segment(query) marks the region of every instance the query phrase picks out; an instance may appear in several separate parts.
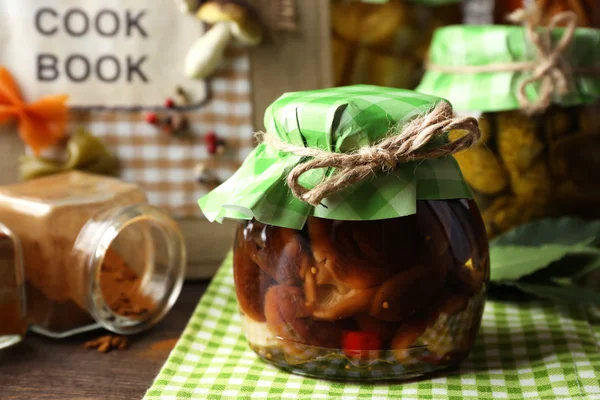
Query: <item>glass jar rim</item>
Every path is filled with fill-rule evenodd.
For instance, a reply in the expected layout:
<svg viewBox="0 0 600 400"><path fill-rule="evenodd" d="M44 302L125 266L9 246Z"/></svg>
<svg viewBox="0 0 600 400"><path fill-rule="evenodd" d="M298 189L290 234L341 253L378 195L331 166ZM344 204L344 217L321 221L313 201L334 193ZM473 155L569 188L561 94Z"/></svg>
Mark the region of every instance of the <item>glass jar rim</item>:
<svg viewBox="0 0 600 400"><path fill-rule="evenodd" d="M120 334L134 334L148 329L160 321L172 307L180 294L185 276L186 252L183 236L176 222L164 211L156 207L145 204L138 204L111 208L99 213L87 222L80 232L73 248L73 257L81 263L82 271L80 278L81 298L92 318L101 326L110 331ZM114 312L106 302L100 286L99 278L106 255L114 242L124 230L140 224L141 222L148 223L160 232L160 238L166 247L168 279L161 296L157 298L153 308L144 314L132 318Z"/></svg>

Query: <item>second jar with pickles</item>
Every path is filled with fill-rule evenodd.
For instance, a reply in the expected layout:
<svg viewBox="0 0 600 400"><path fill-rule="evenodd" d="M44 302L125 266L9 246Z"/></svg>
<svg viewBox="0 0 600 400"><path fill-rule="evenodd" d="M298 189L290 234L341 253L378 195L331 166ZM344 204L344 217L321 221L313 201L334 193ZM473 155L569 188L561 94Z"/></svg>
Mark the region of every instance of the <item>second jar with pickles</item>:
<svg viewBox="0 0 600 400"><path fill-rule="evenodd" d="M447 98L459 114L473 116L479 119L483 137L476 146L454 155L482 211L489 236L495 236L527 223L546 217L576 216L588 219L600 218L600 84L600 29L574 28L572 37L566 27L549 30L542 26L530 27L526 22L526 26L452 26L437 30L432 43L429 68L417 90ZM548 58L562 41L565 45L553 67L542 70L537 68L553 61ZM538 32L541 43L532 43L530 28ZM459 130L449 133L454 140L463 134Z"/></svg>

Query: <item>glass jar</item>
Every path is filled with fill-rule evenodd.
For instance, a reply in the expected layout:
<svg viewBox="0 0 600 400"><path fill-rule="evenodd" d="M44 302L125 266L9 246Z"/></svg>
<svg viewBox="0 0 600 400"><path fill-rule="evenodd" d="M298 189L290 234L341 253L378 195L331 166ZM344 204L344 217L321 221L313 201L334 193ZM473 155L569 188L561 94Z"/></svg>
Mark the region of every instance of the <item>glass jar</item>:
<svg viewBox="0 0 600 400"><path fill-rule="evenodd" d="M417 214L390 219L367 221L343 221L310 217L301 231L262 224L254 220L242 222L237 233L234 252L234 280L246 337L252 349L267 362L299 374L328 378L356 378L364 380L400 379L418 376L457 364L469 353L480 325L489 274L489 257L485 232L476 204L471 200L417 200Z"/></svg>
<svg viewBox="0 0 600 400"><path fill-rule="evenodd" d="M19 238L23 247L27 299L27 318L35 331L53 337L62 337L101 326L116 333L129 334L141 331L157 323L176 301L183 282L185 263L185 250L182 236L175 222L163 212L146 204L145 195L136 185L105 177L77 172L69 172L0 188L0 218Z"/></svg>
<svg viewBox="0 0 600 400"><path fill-rule="evenodd" d="M492 237L520 225L543 217L576 216L588 219L600 219L600 116L600 103L593 105L569 107L554 106L544 112L529 116L519 110L483 113L478 117L483 136L478 145L455 156L481 210L487 231Z"/></svg>
<svg viewBox="0 0 600 400"><path fill-rule="evenodd" d="M418 83L423 73L423 65L432 35L436 28L441 26L462 23L461 5L455 1L437 1L435 5L426 1L412 0L391 0L379 3L353 0L331 0L332 49L332 61L334 85L339 86L354 84L372 84L382 86L404 88L414 88Z"/></svg>
<svg viewBox="0 0 600 400"><path fill-rule="evenodd" d="M0 349L13 345L21 341L27 329L25 301L24 278L22 259L22 252L19 240L5 225L0 224Z"/></svg>

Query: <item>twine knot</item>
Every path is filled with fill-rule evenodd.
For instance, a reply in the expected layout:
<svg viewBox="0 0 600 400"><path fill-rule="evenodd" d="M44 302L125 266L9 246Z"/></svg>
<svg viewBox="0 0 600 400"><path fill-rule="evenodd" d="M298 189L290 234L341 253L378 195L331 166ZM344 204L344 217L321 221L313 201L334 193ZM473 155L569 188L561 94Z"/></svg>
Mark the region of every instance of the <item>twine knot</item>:
<svg viewBox="0 0 600 400"><path fill-rule="evenodd" d="M519 9L509 15L508 19L513 22L523 24L528 38L535 48L538 58L536 63L532 70L532 76L520 82L517 93L517 97L521 106L526 112L533 113L547 108L552 102L554 95L564 95L568 93L572 85L571 71L567 63L562 60L562 56L573 39L577 25L577 15L571 11L566 11L555 15L547 26L541 26L541 13L537 7L531 7L527 9ZM536 101L530 101L526 94L527 86L535 82L540 82L540 90ZM553 48L552 39L552 31L561 24L565 24L565 30L557 43Z"/></svg>
<svg viewBox="0 0 600 400"><path fill-rule="evenodd" d="M363 147L352 153L334 153L321 149L299 146L284 142L274 135L262 132L257 134L258 140L280 151L307 158L307 160L296 165L288 174L287 183L295 197L314 206L319 205L323 199L378 172L389 172L400 163L443 157L469 148L478 141L481 136L477 120L472 117L453 117L452 105L442 100L428 113L413 120L404 126L399 133L394 127L389 132L390 136L373 145ZM311 189L304 188L298 181L305 172L321 168L335 168L334 172ZM432 138L443 135L450 130L459 130L465 133L462 137L435 147L426 146Z"/></svg>
<svg viewBox="0 0 600 400"><path fill-rule="evenodd" d="M513 72L531 72L531 76L521 81L517 88L516 96L521 109L530 114L545 110L550 106L555 95L566 95L573 86L572 79L572 72L583 74L594 74L600 72L600 66L594 66L582 68L573 68L563 59L563 55L574 38L577 26L577 15L571 11L566 11L555 15L547 26L541 26L541 14L537 7L533 5L527 9L519 9L509 15L511 21L520 23L524 26L527 37L534 47L537 54L536 61L521 61L480 65L461 65L457 66L436 64L431 62L426 63L428 70L446 73L465 73L469 74L478 73ZM529 84L540 82L540 88L537 99L531 101L527 96L526 91ZM565 24L565 30L557 43L553 46L552 31L561 24Z"/></svg>

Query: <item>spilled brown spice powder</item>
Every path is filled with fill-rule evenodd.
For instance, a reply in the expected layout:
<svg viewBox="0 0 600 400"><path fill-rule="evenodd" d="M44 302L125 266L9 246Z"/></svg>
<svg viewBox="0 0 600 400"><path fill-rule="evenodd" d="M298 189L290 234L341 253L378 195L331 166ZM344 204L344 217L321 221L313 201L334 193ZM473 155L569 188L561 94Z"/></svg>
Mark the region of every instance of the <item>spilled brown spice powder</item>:
<svg viewBox="0 0 600 400"><path fill-rule="evenodd" d="M154 306L153 300L139 292L140 278L125 262L116 252L109 249L106 254L101 268L100 277L100 288L105 302L112 311L120 315L131 317L141 316L149 312ZM109 335L105 335L98 338L85 342L83 346L89 349L96 349L101 353L106 353L114 349L125 350L129 345L129 341L125 336Z"/></svg>
<svg viewBox="0 0 600 400"><path fill-rule="evenodd" d="M174 338L172 339L167 339L159 341L154 343L150 346L150 350L155 352L170 351L174 348L179 339L180 338Z"/></svg>

